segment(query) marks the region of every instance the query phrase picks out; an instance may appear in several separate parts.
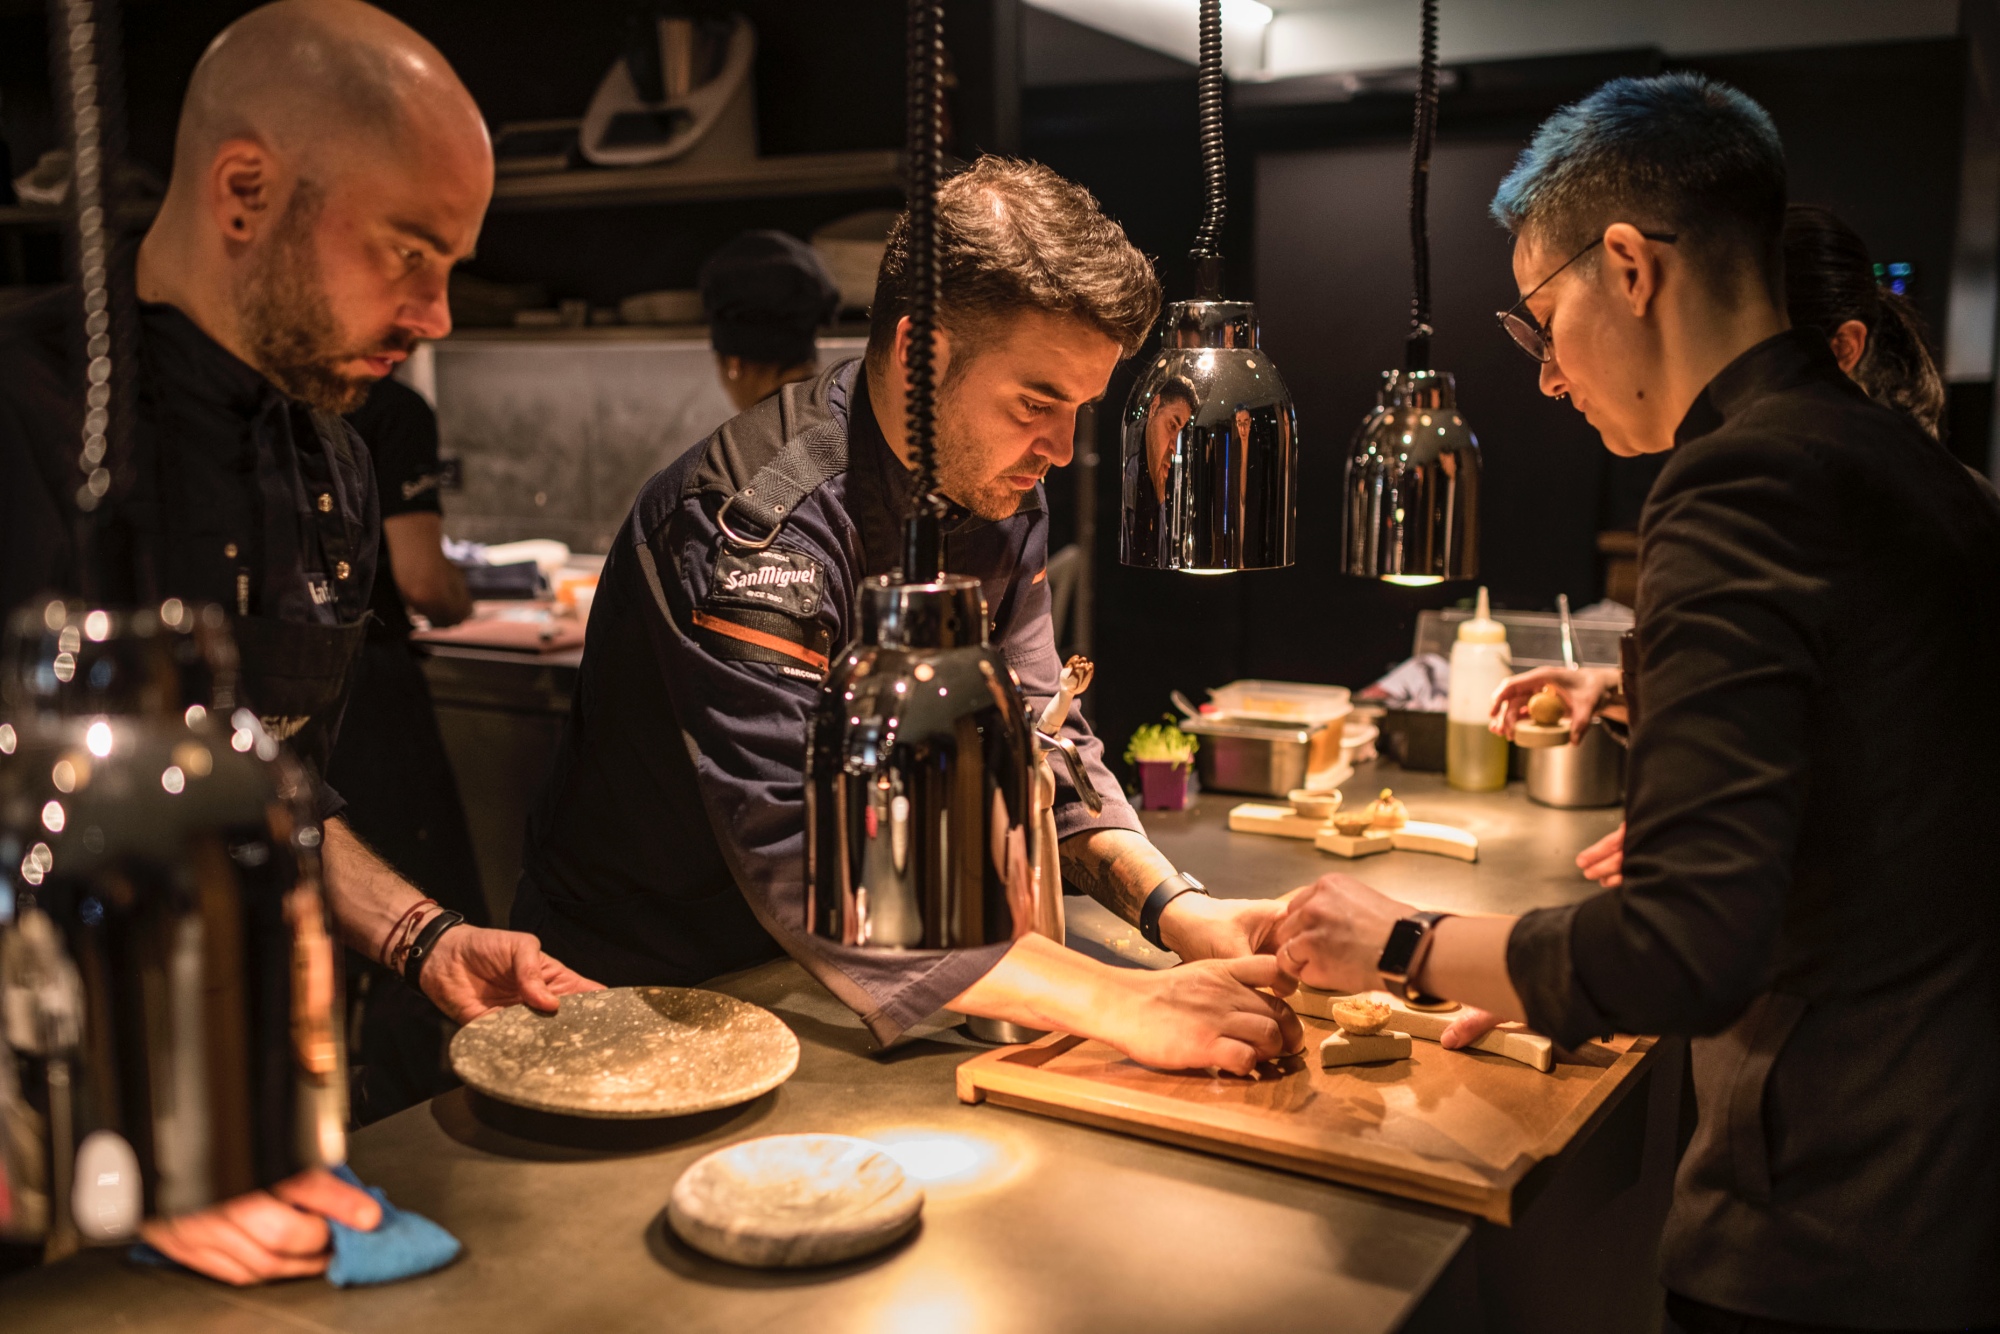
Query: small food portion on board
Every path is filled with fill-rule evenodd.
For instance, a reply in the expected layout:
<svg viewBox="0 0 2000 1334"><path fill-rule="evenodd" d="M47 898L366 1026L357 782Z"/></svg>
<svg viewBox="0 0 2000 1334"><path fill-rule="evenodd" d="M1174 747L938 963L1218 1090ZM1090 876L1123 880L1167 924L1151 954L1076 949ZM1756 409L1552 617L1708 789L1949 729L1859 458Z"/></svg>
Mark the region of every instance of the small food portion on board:
<svg viewBox="0 0 2000 1334"><path fill-rule="evenodd" d="M1478 841L1472 833L1447 825L1411 820L1404 803L1385 787L1376 799L1361 807L1344 810L1340 791L1293 790L1288 805L1246 802L1231 809L1228 823L1231 831L1314 840L1320 850L1350 859L1395 850L1423 852L1476 862Z"/></svg>
<svg viewBox="0 0 2000 1334"><path fill-rule="evenodd" d="M1387 1023L1393 1013L1392 1007L1385 1002L1376 1000L1369 993L1356 993L1340 997L1329 1005L1330 1016L1344 1032L1354 1035L1365 1036L1379 1032Z"/></svg>
<svg viewBox="0 0 2000 1334"><path fill-rule="evenodd" d="M1514 743L1528 749L1542 749L1569 744L1572 729L1566 719L1567 706L1553 686L1545 686L1527 702L1526 716L1516 721Z"/></svg>
<svg viewBox="0 0 2000 1334"><path fill-rule="evenodd" d="M1395 1030L1421 1040L1437 1042L1463 1007L1453 1002L1444 1010L1415 1009L1400 999L1378 991L1345 995L1301 985L1286 1000L1298 1014L1343 1025L1340 1006L1350 1006L1359 998L1387 1008L1384 1024L1393 1024ZM1547 1074L1554 1066L1553 1041L1517 1023L1502 1023L1470 1044L1472 1049L1516 1061Z"/></svg>

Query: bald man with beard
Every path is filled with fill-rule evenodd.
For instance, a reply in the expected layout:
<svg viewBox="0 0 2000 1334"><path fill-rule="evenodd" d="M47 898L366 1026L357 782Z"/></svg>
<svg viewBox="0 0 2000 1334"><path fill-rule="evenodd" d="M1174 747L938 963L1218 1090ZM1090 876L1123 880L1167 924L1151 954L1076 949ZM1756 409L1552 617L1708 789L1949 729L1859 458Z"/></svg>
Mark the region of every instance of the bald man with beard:
<svg viewBox="0 0 2000 1334"><path fill-rule="evenodd" d="M542 953L534 935L454 924L353 836L323 776L363 633L380 532L366 449L338 415L357 406L418 342L448 333L447 273L474 245L493 184L492 153L478 108L441 55L409 27L358 0L282 0L248 14L219 35L195 69L179 126L171 185L155 223L118 271L138 296L132 444L92 552L75 549L72 518L84 408L80 296L67 288L0 318L0 611L49 592L90 586L114 603L175 599L222 605L232 616L248 699L312 772L324 827L329 899L345 943L401 973L458 1023L516 1001L553 1010L559 995L596 987ZM374 1200L321 1171L192 1215L147 1224L147 1239L174 1259L235 1284L317 1272L326 1266L327 1216L367 1229L380 1218Z"/></svg>

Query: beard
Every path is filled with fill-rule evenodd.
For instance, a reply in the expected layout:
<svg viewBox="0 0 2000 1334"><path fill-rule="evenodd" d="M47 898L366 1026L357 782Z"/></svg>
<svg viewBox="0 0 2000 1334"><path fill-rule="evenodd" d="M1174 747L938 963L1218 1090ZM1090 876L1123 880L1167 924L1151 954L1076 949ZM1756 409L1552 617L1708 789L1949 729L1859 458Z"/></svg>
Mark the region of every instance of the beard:
<svg viewBox="0 0 2000 1334"><path fill-rule="evenodd" d="M1008 466L997 475L989 475L974 433L953 406L953 395L940 393L935 430L937 485L942 494L985 520L998 521L1013 517L1029 493L1017 489L1005 479L1011 475L1045 475L1046 465L1033 457Z"/></svg>
<svg viewBox="0 0 2000 1334"><path fill-rule="evenodd" d="M343 374L339 367L361 357L408 351L416 341L404 330L394 328L366 347L349 346L329 301L314 245L314 229L323 199L319 190L303 182L297 188L264 247L250 262L234 296L241 333L254 364L287 395L323 411L344 415L363 404L376 378Z"/></svg>

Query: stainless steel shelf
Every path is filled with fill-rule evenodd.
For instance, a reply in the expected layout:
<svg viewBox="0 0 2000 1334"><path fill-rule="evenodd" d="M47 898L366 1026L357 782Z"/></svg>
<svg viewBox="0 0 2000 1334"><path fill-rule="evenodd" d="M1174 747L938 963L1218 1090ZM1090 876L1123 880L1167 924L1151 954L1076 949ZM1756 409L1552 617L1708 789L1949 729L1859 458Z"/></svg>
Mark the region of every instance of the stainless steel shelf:
<svg viewBox="0 0 2000 1334"><path fill-rule="evenodd" d="M498 212L758 198L900 190L902 186L901 154L893 149L758 158L729 163L669 164L655 167L591 169L501 177L496 183L492 208Z"/></svg>

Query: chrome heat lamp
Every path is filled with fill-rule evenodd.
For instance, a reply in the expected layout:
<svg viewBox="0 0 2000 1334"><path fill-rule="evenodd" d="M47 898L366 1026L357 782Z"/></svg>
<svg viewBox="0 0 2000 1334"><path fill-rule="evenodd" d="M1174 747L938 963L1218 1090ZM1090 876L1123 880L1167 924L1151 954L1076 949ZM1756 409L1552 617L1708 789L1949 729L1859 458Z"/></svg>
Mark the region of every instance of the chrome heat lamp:
<svg viewBox="0 0 2000 1334"><path fill-rule="evenodd" d="M1226 209L1221 0L1201 0L1198 92L1206 209L1192 254L1197 270L1197 298L1168 306L1161 324L1162 348L1135 385L1124 411L1121 558L1125 565L1208 574L1289 566L1296 560L1297 416L1283 378L1261 345L1254 303L1222 300L1220 238Z"/></svg>
<svg viewBox="0 0 2000 1334"><path fill-rule="evenodd" d="M1433 367L1427 205L1428 183L1437 111L1436 2L1423 0L1422 47L1412 149L1410 216L1413 268L1412 314L1402 370L1384 371L1376 402L1354 437L1346 467L1343 571L1348 574L1416 587L1478 575L1480 453L1476 438L1457 408L1454 376Z"/></svg>
<svg viewBox="0 0 2000 1334"><path fill-rule="evenodd" d="M1031 766L1035 742L1017 679L987 638L988 612L977 579L943 572L942 500L936 488L934 335L938 301L936 188L941 172L942 7L936 0L910 0L908 237L914 265L906 425L918 479L900 574L869 579L858 592L860 636L836 661L820 698L808 739L806 810L807 931L821 939L854 948L919 953L1004 944L1036 928L1039 894L1060 894L1060 885L1038 887L1033 871ZM974 1019L973 1032L991 1040L1019 1040L1012 1027Z"/></svg>

